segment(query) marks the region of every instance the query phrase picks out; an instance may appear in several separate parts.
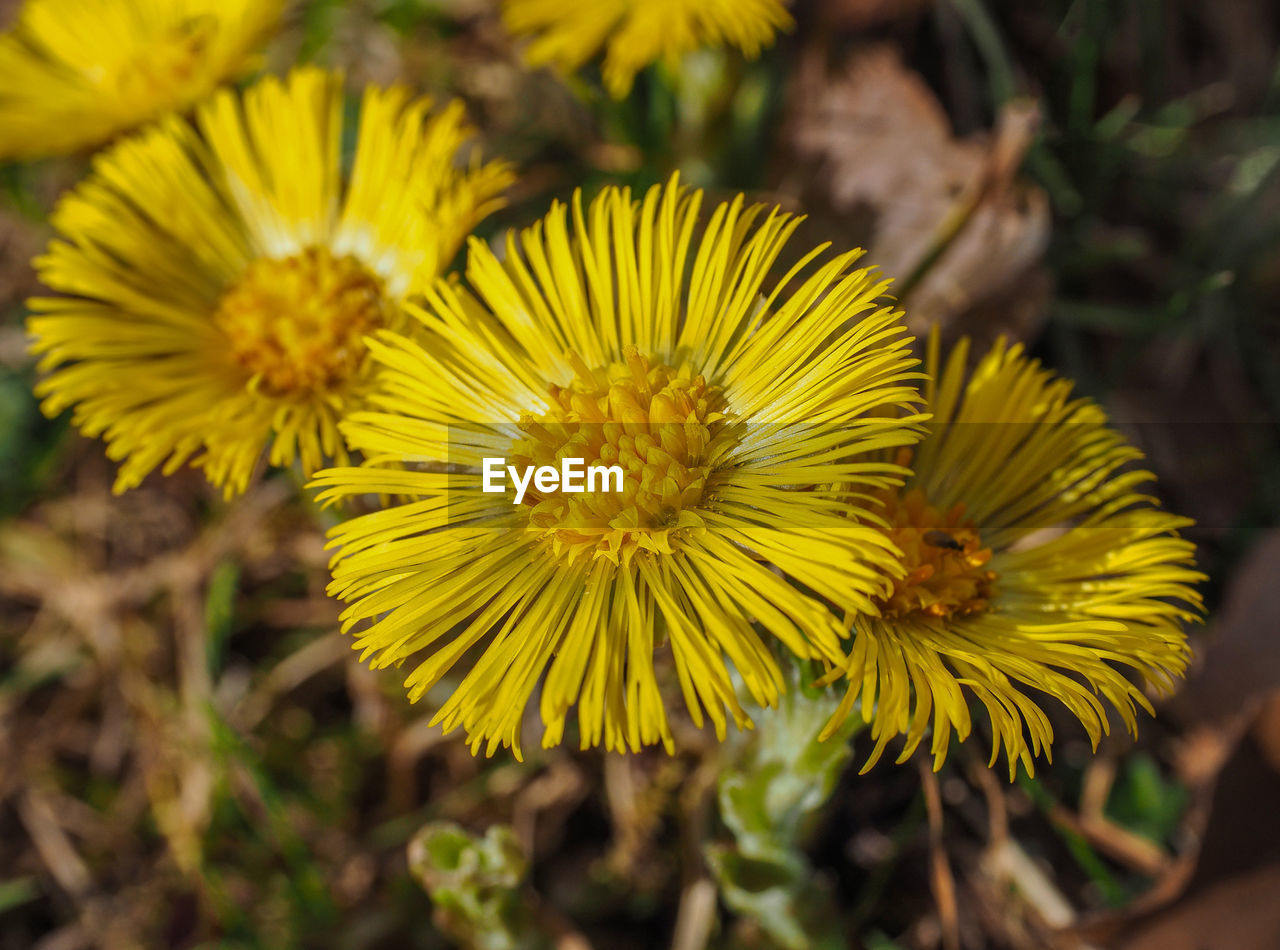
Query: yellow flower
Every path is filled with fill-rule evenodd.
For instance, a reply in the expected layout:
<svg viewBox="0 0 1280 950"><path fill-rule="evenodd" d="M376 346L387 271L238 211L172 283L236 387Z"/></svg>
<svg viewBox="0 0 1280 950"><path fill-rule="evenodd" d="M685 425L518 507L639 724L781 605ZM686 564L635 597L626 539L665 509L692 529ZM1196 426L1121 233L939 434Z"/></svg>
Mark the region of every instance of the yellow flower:
<svg viewBox="0 0 1280 950"><path fill-rule="evenodd" d="M660 59L675 63L686 54L699 48L732 45L752 59L773 42L775 32L793 27L793 19L779 0L568 0L503 0L502 12L505 25L513 35L533 37L526 54L531 65L552 65L568 73L578 69L604 49L603 79L611 95L621 99L629 92L637 72Z"/></svg>
<svg viewBox="0 0 1280 950"><path fill-rule="evenodd" d="M1185 670L1189 650L1180 624L1198 618L1202 599L1192 585L1204 578L1193 569L1193 545L1176 533L1191 522L1162 510L1142 489L1154 477L1130 465L1142 455L1107 424L1105 412L1088 398L1071 398L1072 385L1025 356L1021 347L998 343L966 377L967 341L953 348L942 374L936 333L929 343L927 400L935 418L919 447L898 457L916 473L902 488L880 493L891 537L904 556L906 575L894 580L892 592L875 600L876 610L854 614L851 652L844 669L849 689L826 731L833 732L858 700L876 744L864 771L876 762L892 738L906 734L903 762L924 739L931 719L935 769L945 760L953 730L963 740L971 730L968 696L982 702L993 728L992 766L1004 747L1012 779L1020 760L1031 773L1035 754L1051 755L1052 727L1040 705L1046 696L1058 700L1083 724L1095 746L1109 729L1104 698L1136 732L1136 706L1152 711L1142 686L1166 692Z"/></svg>
<svg viewBox="0 0 1280 950"><path fill-rule="evenodd" d="M421 343L385 331L371 347L383 368L377 409L351 415L343 430L367 465L319 473L323 499L373 493L410 499L338 525L332 593L348 601L343 627L369 622L354 643L379 668L424 653L405 683L415 701L476 647L475 660L434 718L448 730L463 726L474 750L510 746L519 757L523 713L540 682L544 747L558 744L576 702L581 745L623 750L673 741L657 669L670 661L690 715L700 727L705 712L722 738L730 715L740 728L751 724L735 695L730 663L755 702L772 705L784 687L773 641L801 657L841 661L840 624L810 591L865 609L895 560L884 533L844 517L838 481L872 491L901 481L900 467L855 459L859 454L915 442L914 420L900 418L919 398L899 314L877 304L888 283L853 265L860 251L813 264L826 247L813 250L766 292L765 278L799 221L738 199L716 207L700 236L694 235L703 193L681 189L674 178L634 203L628 190L607 189L584 209L580 195L507 243L501 259L480 242L471 242L465 288L440 281L416 315L428 336ZM500 494L485 493L479 471L488 457L519 468L571 458L625 469L622 491L571 494L532 484L519 505L507 479Z"/></svg>
<svg viewBox="0 0 1280 950"><path fill-rule="evenodd" d="M199 108L194 124L174 117L98 156L94 174L59 205L51 221L61 236L36 264L45 285L68 296L33 300L29 329L44 370L56 370L37 387L50 414L74 405L74 422L86 435L105 437L110 458L122 461L115 490L131 488L159 464L168 474L190 459L229 495L243 490L268 443L271 465L289 465L297 457L308 474L329 458L345 465L348 457L336 423L365 397L372 371L362 338L380 328L406 326L399 300L431 282L451 260L469 230L495 207L512 176L506 164L455 161L470 132L457 101L432 117L428 100L411 100L404 89L367 89L348 184L342 185L342 77L308 68L281 80L266 79L241 96L226 90Z"/></svg>
<svg viewBox="0 0 1280 950"><path fill-rule="evenodd" d="M252 66L253 55L279 23L284 0L27 0L14 29L0 36L0 158L29 158L66 153L101 144L116 135L173 111L182 111Z"/></svg>

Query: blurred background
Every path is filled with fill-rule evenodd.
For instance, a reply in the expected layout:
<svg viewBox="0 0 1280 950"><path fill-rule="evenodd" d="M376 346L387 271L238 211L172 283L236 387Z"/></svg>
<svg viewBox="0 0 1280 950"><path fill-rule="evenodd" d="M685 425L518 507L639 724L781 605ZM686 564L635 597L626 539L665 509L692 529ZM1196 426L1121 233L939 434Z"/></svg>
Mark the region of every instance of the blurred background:
<svg viewBox="0 0 1280 950"><path fill-rule="evenodd" d="M509 156L523 171L506 208L482 226L485 237L534 221L553 199L613 182L650 185L675 170L719 196L737 191L810 214L797 244L861 245L890 276L914 330L1017 339L1103 404L1148 455L1166 505L1194 519L1210 621L1191 633L1197 657L1186 686L1132 742L1120 729L1094 755L1081 728L1061 722L1053 762L1012 784L987 768L982 737L956 751L938 776L886 761L861 778L838 756L816 772L761 779L770 750L689 732L678 755L609 756L566 748L484 760L427 725L433 704L408 705L397 674L360 668L325 596L324 521L287 472L271 476L230 506L187 471L115 497L103 448L37 411L23 327L25 297L37 292L29 262L49 238L44 217L88 166L82 158L0 167L0 950L151 947L490 948L794 947L1232 950L1280 949L1280 46L1280 9L1270 0L797 0L797 28L754 64L722 52L696 53L681 71L648 69L625 102L608 100L590 74L566 80L525 69L488 0L313 0L296 4L265 65L277 72L300 60L344 67L352 85L396 82L465 100L490 154ZM753 797L789 803L761 861L735 804ZM789 706L777 713L779 735L806 725Z"/></svg>

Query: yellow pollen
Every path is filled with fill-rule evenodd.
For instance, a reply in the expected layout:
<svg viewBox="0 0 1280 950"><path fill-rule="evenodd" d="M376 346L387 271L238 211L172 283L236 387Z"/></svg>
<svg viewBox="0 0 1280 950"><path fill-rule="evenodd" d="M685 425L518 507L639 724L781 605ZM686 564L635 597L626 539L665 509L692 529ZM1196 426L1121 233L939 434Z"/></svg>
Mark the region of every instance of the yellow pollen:
<svg viewBox="0 0 1280 950"><path fill-rule="evenodd" d="M327 249L314 247L288 258L255 260L239 282L223 295L212 321L226 334L233 362L249 374L249 386L272 396L306 396L334 391L357 374L367 355L362 337L387 324L389 308L382 281L352 256L334 257Z"/></svg>
<svg viewBox="0 0 1280 950"><path fill-rule="evenodd" d="M893 582L893 590L887 598L875 598L884 617L901 618L911 616L943 618L976 614L988 609L996 576L995 572L983 569L991 557L991 551L983 547L975 523L966 517L963 503L958 503L945 513L930 504L918 488L901 493L892 491L882 493L883 515L891 525L891 539L902 550L909 573Z"/></svg>
<svg viewBox="0 0 1280 950"><path fill-rule="evenodd" d="M653 362L628 345L622 361L591 370L575 352L567 355L576 375L568 387L550 386L549 411L541 417L527 416L519 424L525 435L512 449L512 464L560 467L561 458L582 458L586 466L619 466L624 470L623 492L541 493L530 487L522 503L529 508L529 529L549 540L555 553L571 562L585 555L626 563L639 550L671 555L678 549L681 538L701 530L704 522L697 512L717 467L738 442L737 430L728 417L723 392L686 366L676 368Z"/></svg>

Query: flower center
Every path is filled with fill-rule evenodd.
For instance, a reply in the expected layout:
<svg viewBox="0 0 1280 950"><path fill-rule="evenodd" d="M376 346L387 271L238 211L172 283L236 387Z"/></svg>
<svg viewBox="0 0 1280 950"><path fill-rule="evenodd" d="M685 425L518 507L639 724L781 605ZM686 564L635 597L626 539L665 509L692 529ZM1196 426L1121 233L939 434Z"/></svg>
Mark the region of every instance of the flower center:
<svg viewBox="0 0 1280 950"><path fill-rule="evenodd" d="M908 574L894 581L892 591L887 598L876 598L884 617L899 618L915 615L939 618L977 614L988 609L996 574L983 568L991 558L991 549L984 548L974 521L965 518L964 503L958 503L945 513L930 504L920 489L912 489L902 493L891 490L880 495L885 505L882 513L891 525L890 537L903 552Z"/></svg>
<svg viewBox="0 0 1280 950"><path fill-rule="evenodd" d="M184 89L193 81L204 62L209 47L215 39L217 20L212 16L186 18L162 35L153 37L145 46L145 54L132 59L120 69L115 78L117 92L126 103L139 100L165 102L183 94Z"/></svg>
<svg viewBox="0 0 1280 950"><path fill-rule="evenodd" d="M727 416L723 392L686 366L676 368L648 360L630 345L624 348L624 360L593 371L574 352L569 354L576 376L567 387L550 386L550 410L540 418L525 416L519 426L526 435L512 449L512 463L518 466L559 466L562 458L582 458L587 466L621 466L623 491L546 492L529 491L522 502L529 507L529 529L551 541L555 553L571 562L584 555L626 562L640 549L668 555L678 548L680 538L704 527L696 511L714 471L739 440Z"/></svg>
<svg viewBox="0 0 1280 950"><path fill-rule="evenodd" d="M250 374L250 386L271 396L304 395L334 391L358 372L367 354L362 337L388 323L389 306L381 280L352 256L334 257L327 249L314 247L287 258L254 260L238 283L224 294L212 319L228 338L232 360Z"/></svg>

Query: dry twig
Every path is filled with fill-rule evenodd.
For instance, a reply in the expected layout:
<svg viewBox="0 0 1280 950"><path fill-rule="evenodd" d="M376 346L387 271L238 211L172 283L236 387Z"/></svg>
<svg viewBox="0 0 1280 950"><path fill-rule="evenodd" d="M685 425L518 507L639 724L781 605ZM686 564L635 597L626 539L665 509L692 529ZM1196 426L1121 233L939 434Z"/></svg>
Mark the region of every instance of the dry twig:
<svg viewBox="0 0 1280 950"><path fill-rule="evenodd" d="M941 795L937 779L925 757L917 757L916 760L923 787L928 821L930 860L930 883L942 930L943 944L946 950L960 950L960 936L955 882L950 869L946 853L943 831L943 813Z"/></svg>

